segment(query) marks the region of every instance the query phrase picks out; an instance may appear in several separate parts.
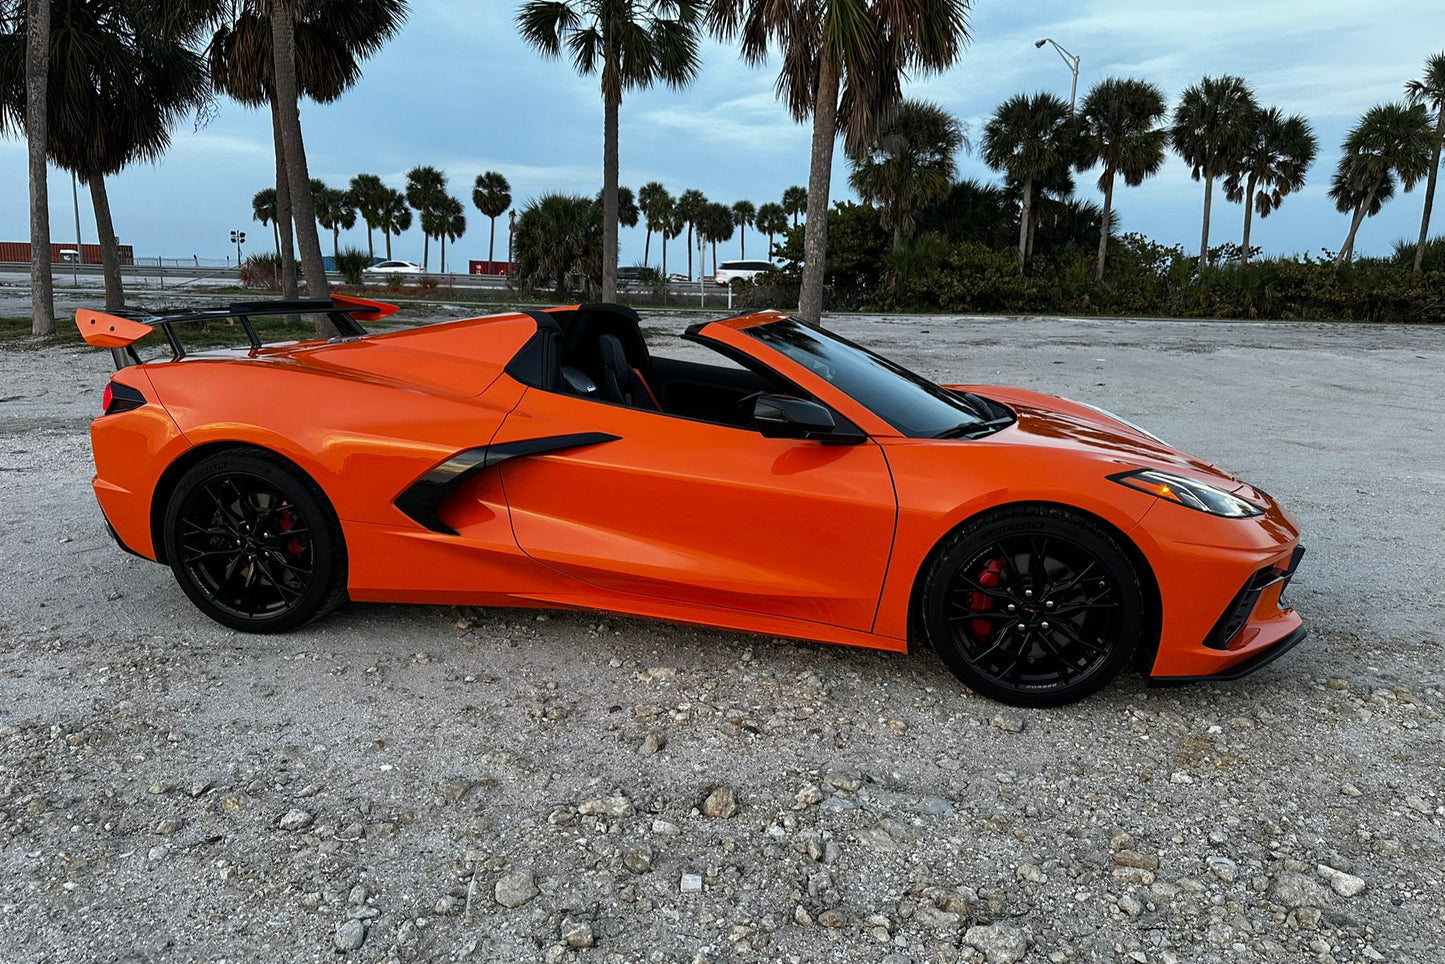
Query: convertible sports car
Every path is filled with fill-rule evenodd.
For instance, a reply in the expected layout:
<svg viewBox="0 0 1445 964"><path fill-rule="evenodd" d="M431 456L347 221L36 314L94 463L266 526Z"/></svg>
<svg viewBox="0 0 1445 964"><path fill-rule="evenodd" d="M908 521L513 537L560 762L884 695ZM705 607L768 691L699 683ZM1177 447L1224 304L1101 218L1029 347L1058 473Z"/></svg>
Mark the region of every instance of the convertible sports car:
<svg viewBox="0 0 1445 964"><path fill-rule="evenodd" d="M397 310L377 302L337 298L158 314L78 312L77 324L89 344L111 349L117 365L92 432L98 501L121 548L170 566L183 590L208 617L245 632L287 631L350 600L584 608L897 651L928 643L973 690L1014 705L1057 705L1095 692L1128 665L1157 682L1237 678L1270 662L1305 638L1300 617L1280 600L1302 554L1295 522L1265 493L1096 407L1017 388L936 385L831 332L770 310L691 326L689 360L653 354L631 308L604 304L552 308L369 334L360 326ZM250 319L304 313L327 317L339 337L263 346ZM236 319L251 341L248 348L187 352L180 337L187 321ZM145 363L134 344L159 328L170 355Z"/></svg>

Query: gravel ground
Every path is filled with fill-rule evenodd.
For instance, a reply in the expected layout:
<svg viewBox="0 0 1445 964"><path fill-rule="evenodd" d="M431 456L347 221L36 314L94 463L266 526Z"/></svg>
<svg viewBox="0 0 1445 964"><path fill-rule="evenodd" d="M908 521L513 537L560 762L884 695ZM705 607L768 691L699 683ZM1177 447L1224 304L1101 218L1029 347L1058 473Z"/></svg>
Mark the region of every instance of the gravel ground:
<svg viewBox="0 0 1445 964"><path fill-rule="evenodd" d="M162 568L120 553L107 538L90 494L87 428L109 365L104 353L56 348L0 351L0 862L0 961L234 961L955 962L1439 961L1445 954L1445 796L1440 564L1445 517L1445 341L1440 330L1354 326L869 316L837 318L836 328L939 379L1024 384L1104 405L1257 482L1296 512L1310 549L1292 592L1313 633L1307 645L1245 682L1154 691L1132 677L1068 709L1026 714L970 695L931 654L900 656L581 614L357 605L303 631L280 637L242 637L202 619ZM648 318L673 332L691 319Z"/></svg>

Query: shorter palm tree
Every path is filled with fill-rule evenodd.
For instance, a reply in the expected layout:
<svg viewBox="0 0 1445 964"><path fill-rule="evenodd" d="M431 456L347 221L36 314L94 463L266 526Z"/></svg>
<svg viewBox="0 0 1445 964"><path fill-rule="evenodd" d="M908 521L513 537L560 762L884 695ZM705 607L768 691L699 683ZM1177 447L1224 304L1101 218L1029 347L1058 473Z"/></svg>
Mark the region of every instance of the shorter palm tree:
<svg viewBox="0 0 1445 964"><path fill-rule="evenodd" d="M676 211L685 222L687 234L688 275L691 279L693 269L692 258L694 233L697 229L704 211L710 202L701 191L690 189L683 192L679 197L676 204ZM698 267L699 275L704 269L700 263Z"/></svg>
<svg viewBox="0 0 1445 964"><path fill-rule="evenodd" d="M741 200L734 203L731 208L734 224L739 229L741 249L740 257L746 260L746 229L754 223L756 216L756 207L751 201Z"/></svg>
<svg viewBox="0 0 1445 964"><path fill-rule="evenodd" d="M704 208L697 226L699 234L705 242L710 243L712 254L713 274L717 272L717 244L730 240L734 233L735 223L732 209L724 203L710 202Z"/></svg>
<svg viewBox="0 0 1445 964"><path fill-rule="evenodd" d="M434 233L427 227L438 223L438 210L447 195L447 176L441 171L431 166L418 166L407 173L406 200L419 216L424 234L424 248L423 269L429 271L429 242Z"/></svg>
<svg viewBox="0 0 1445 964"><path fill-rule="evenodd" d="M956 173L955 154L968 146L962 122L934 103L904 99L883 123L864 154L853 158L849 183L862 200L879 208L882 227L893 232L893 250L899 251L916 230L915 213L923 207L942 199L949 191Z"/></svg>
<svg viewBox="0 0 1445 964"><path fill-rule="evenodd" d="M653 232L661 230L661 220L671 212L674 202L670 194L660 182L652 181L643 185L639 190L637 200L645 228L644 264L650 265L650 242Z"/></svg>
<svg viewBox="0 0 1445 964"><path fill-rule="evenodd" d="M388 190L378 175L365 173L354 176L349 183L348 191L358 213L367 226L368 242L368 255L374 259L374 231L379 221L379 210Z"/></svg>
<svg viewBox="0 0 1445 964"><path fill-rule="evenodd" d="M253 219L259 222L264 226L272 226L275 238L276 250L280 254L280 245L279 226L277 208L277 193L275 188L267 188L257 191L252 199Z"/></svg>
<svg viewBox="0 0 1445 964"><path fill-rule="evenodd" d="M1080 173L1097 165L1102 167L1097 186L1105 194L1101 216L1095 279L1101 280L1104 274L1113 210L1113 196L1115 177L1122 175L1127 186L1138 186L1162 167L1168 135L1160 126L1167 109L1163 92L1156 85L1136 79L1108 78L1095 85L1085 98L1079 113L1079 141L1075 166Z"/></svg>
<svg viewBox="0 0 1445 964"><path fill-rule="evenodd" d="M392 237L410 229L413 221L413 213L407 202L406 195L396 189L388 188L377 209L377 227L383 231L385 242L387 260L392 260Z"/></svg>
<svg viewBox="0 0 1445 964"><path fill-rule="evenodd" d="M1205 183L1199 267L1201 271L1208 263L1213 183L1218 178L1225 177L1239 166L1250 139L1259 110L1252 90L1243 79L1231 74L1217 78L1205 77L1201 82L1186 89L1175 111L1170 136L1174 149L1191 167L1191 177Z"/></svg>
<svg viewBox="0 0 1445 964"><path fill-rule="evenodd" d="M330 188L320 181L313 179L311 183L312 195L315 201L316 217L319 224L333 233L333 263L339 256L339 234L341 230L349 230L355 226L357 218L357 206L348 191Z"/></svg>
<svg viewBox="0 0 1445 964"><path fill-rule="evenodd" d="M781 204L774 202L768 202L759 206L756 214L755 225L758 231L768 236L768 259L772 258L776 235L786 231L789 226L788 216Z"/></svg>
<svg viewBox="0 0 1445 964"><path fill-rule="evenodd" d="M1226 198L1232 202L1244 202L1244 223L1241 247L1241 261L1248 264L1251 252L1251 231L1252 215L1256 210L1262 219L1281 206L1285 197L1304 186L1308 170L1318 153L1318 143L1307 120L1301 115L1286 116L1278 108L1272 107L1257 114L1238 167L1228 173L1224 182Z"/></svg>
<svg viewBox="0 0 1445 964"><path fill-rule="evenodd" d="M1033 221L1034 188L1039 182L1057 178L1060 172L1066 173L1073 158L1069 124L1072 115L1068 105L1052 93L1038 93L1033 95L1017 94L1007 99L997 108L985 127L982 147L984 163L1022 186L1022 199L1018 249L1021 272L1028 256L1030 231Z"/></svg>
<svg viewBox="0 0 1445 964"><path fill-rule="evenodd" d="M1384 202L1394 196L1397 181L1406 192L1427 175L1433 147L1430 119L1423 104L1386 103L1370 108L1342 142L1342 152L1329 193L1339 212L1352 214L1349 232L1335 259L1336 266L1352 257L1356 235L1363 219L1378 213Z"/></svg>
<svg viewBox="0 0 1445 964"><path fill-rule="evenodd" d="M1408 82L1405 87L1406 95L1410 103L1425 106L1435 113L1435 126L1420 230L1413 263L1413 271L1419 273L1423 266L1443 146L1445 146L1445 51L1429 57L1422 77Z"/></svg>
<svg viewBox="0 0 1445 964"><path fill-rule="evenodd" d="M664 305L666 304L669 275L667 264L667 242L676 238L686 227L686 222L676 208L675 204L660 218L658 228L661 240L662 258L662 288Z"/></svg>
<svg viewBox="0 0 1445 964"><path fill-rule="evenodd" d="M794 185L784 190L781 200L781 205L787 215L792 218L792 226L797 227L799 223L799 217L806 212L808 203L808 193L806 187Z"/></svg>
<svg viewBox="0 0 1445 964"><path fill-rule="evenodd" d="M449 194L441 199L433 210L423 215L423 227L431 234L439 238L441 243L441 273L447 274L446 245L449 240L454 243L465 233L466 227L465 209L461 201Z"/></svg>
<svg viewBox="0 0 1445 964"><path fill-rule="evenodd" d="M551 282L559 300L566 297L575 276L585 278L589 287L601 276L602 254L602 234L600 208L593 198L575 195L547 194L528 203L517 218L514 236L514 255L517 276L525 290L533 290Z"/></svg>
<svg viewBox="0 0 1445 964"><path fill-rule="evenodd" d="M485 216L489 218L490 230L488 257L489 268L494 261L495 245L495 220L510 208L512 201L510 184L500 172L489 171L477 176L473 189L472 198L475 207Z"/></svg>

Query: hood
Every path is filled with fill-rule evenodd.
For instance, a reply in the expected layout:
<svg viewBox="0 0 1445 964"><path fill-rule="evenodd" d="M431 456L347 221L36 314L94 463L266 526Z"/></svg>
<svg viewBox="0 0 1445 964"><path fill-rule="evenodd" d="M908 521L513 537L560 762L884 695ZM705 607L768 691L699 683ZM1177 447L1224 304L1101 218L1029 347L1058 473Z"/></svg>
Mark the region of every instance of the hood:
<svg viewBox="0 0 1445 964"><path fill-rule="evenodd" d="M1025 444L1070 450L1117 462L1121 468L1156 468L1205 481L1230 491L1249 488L1243 481L1219 467L1174 448L1134 427L1081 403L1043 393L1003 386L947 386L1001 402L1015 411L1018 422L988 438L1006 443ZM1240 494L1249 499L1255 493L1251 490Z"/></svg>

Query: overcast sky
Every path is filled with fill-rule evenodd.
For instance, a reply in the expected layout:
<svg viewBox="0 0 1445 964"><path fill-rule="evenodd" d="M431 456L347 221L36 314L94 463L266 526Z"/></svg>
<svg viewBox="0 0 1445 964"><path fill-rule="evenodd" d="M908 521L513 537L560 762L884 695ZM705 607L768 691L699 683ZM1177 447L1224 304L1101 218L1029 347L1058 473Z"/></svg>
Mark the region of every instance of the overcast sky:
<svg viewBox="0 0 1445 964"><path fill-rule="evenodd" d="M1028 4L978 0L971 18L972 44L954 70L905 85L908 95L934 100L964 119L975 142L988 113L1010 93L1043 89L1069 96L1070 73L1055 53L1032 42L1048 35L1081 56L1080 97L1099 79L1112 75L1141 77L1159 84L1171 98L1205 74L1237 73L1253 84L1262 103L1307 115L1322 145L1307 187L1266 220L1256 220L1252 240L1271 254L1338 249L1349 225L1325 195L1343 134L1369 105L1402 97L1402 86L1445 41L1445 9L1438 0L1377 0L1369 5L1338 0L1210 0L1043 0ZM399 188L412 165L429 164L446 170L452 191L468 204L468 230L450 264L487 256L488 222L469 202L473 180L482 170L499 170L511 181L515 205L548 191L594 193L601 185L602 108L596 78L580 78L564 62L543 60L519 40L513 24L516 2L412 0L412 15L402 34L368 64L359 85L333 105L302 104L302 118L312 176L341 187L358 172L374 172ZM709 41L698 81L682 92L663 89L628 95L621 112L621 183L633 187L658 179L674 193L695 187L715 201L776 201L787 186L806 183L810 132L791 121L774 96L775 67L749 68L728 48ZM116 232L142 256L225 257L229 229L245 228L255 250L272 248L271 232L251 220L250 197L274 178L269 114L226 101L205 129L180 128L164 161L127 170L110 182ZM1123 229L1197 249L1203 189L1172 155L1161 174L1140 187L1115 192ZM0 140L0 241L27 236L24 144ZM1361 229L1357 250L1375 255L1418 230L1424 188L1399 196ZM75 238L68 175L52 172L52 228L56 242ZM1212 242L1239 239L1243 209L1216 196ZM395 256L421 261L422 238L416 227L394 243ZM622 232L622 263L642 261L641 228ZM975 156L961 157L960 177L995 178ZM84 241L95 241L94 222L82 187L81 216ZM847 197L846 166L840 157L834 177L834 199ZM365 232L360 226L342 239L365 248ZM685 257L681 242L672 242L669 268ZM505 218L498 220L498 258L505 251ZM1082 176L1079 193L1095 197L1092 177ZM736 257L737 237L720 252Z"/></svg>

